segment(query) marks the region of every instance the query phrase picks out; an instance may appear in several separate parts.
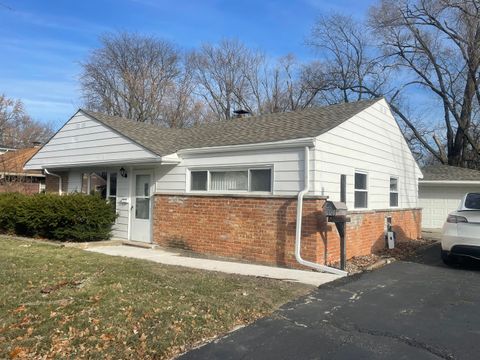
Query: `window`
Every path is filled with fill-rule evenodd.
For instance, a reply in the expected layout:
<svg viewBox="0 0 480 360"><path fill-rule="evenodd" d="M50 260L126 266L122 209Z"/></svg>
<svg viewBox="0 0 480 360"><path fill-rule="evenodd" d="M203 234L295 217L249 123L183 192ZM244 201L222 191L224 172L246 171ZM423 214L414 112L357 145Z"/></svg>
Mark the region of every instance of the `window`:
<svg viewBox="0 0 480 360"><path fill-rule="evenodd" d="M346 203L346 175L342 174L340 177L340 202Z"/></svg>
<svg viewBox="0 0 480 360"><path fill-rule="evenodd" d="M208 172L206 171L192 171L191 174L191 190L194 191L206 191L207 189L207 184Z"/></svg>
<svg viewBox="0 0 480 360"><path fill-rule="evenodd" d="M195 170L190 172L190 191L196 191L230 192L272 192L272 178L271 169L253 169L231 170L205 170L199 171Z"/></svg>
<svg viewBox="0 0 480 360"><path fill-rule="evenodd" d="M480 193L469 193L466 197L464 207L468 209L480 210Z"/></svg>
<svg viewBox="0 0 480 360"><path fill-rule="evenodd" d="M135 190L135 219L150 219L150 181L151 183L150 175L137 174L135 181L136 185Z"/></svg>
<svg viewBox="0 0 480 360"><path fill-rule="evenodd" d="M390 207L398 207L398 178L392 177L390 177Z"/></svg>
<svg viewBox="0 0 480 360"><path fill-rule="evenodd" d="M271 192L271 169L250 169L250 191L254 191Z"/></svg>
<svg viewBox="0 0 480 360"><path fill-rule="evenodd" d="M367 178L367 174L358 172L355 173L354 185L355 189L354 194L354 208L368 208L368 201Z"/></svg>
<svg viewBox="0 0 480 360"><path fill-rule="evenodd" d="M112 206L115 212L116 210L116 206L117 186L117 173L109 173L108 176L108 188L107 199L108 201Z"/></svg>
<svg viewBox="0 0 480 360"><path fill-rule="evenodd" d="M210 171L210 190L217 191L248 191L248 171Z"/></svg>

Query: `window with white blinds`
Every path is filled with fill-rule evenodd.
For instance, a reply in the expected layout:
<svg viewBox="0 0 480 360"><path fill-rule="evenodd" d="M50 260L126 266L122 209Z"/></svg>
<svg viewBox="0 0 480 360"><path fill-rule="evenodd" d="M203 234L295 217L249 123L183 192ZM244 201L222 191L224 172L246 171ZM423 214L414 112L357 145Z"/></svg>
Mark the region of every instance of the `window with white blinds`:
<svg viewBox="0 0 480 360"><path fill-rule="evenodd" d="M190 191L230 192L272 192L272 168L246 168L248 169L222 170L190 170Z"/></svg>

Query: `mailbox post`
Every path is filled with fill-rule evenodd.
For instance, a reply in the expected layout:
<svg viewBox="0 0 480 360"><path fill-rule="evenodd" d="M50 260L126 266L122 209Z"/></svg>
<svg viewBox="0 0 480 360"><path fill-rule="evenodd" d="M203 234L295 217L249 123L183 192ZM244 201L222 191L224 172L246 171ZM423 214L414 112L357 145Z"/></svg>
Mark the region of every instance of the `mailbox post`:
<svg viewBox="0 0 480 360"><path fill-rule="evenodd" d="M351 221L347 216L347 212L348 210L344 202L326 201L323 207L323 210L328 222L334 222L340 237L340 266L341 270L345 270L346 264L346 223Z"/></svg>

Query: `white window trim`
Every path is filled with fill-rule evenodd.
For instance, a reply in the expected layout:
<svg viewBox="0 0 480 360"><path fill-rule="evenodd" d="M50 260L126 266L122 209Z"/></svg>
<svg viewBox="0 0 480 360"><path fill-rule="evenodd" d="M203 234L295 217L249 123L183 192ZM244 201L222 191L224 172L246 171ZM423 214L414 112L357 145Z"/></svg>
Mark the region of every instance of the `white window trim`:
<svg viewBox="0 0 480 360"><path fill-rule="evenodd" d="M390 175L389 180L389 196L388 200L389 204L389 207L393 208L397 208L400 206L399 187L399 177L397 176ZM392 193L396 193L397 195L397 206L391 205L391 200L390 196ZM391 179L396 179L397 181L397 187L396 191L392 191L390 187L391 183Z"/></svg>
<svg viewBox="0 0 480 360"><path fill-rule="evenodd" d="M230 166L226 167L219 166L213 167L192 167L187 169L186 193L215 194L234 194L243 195L247 194L266 195L270 195L274 194L274 165L260 165L256 164L251 166L245 165L234 167ZM210 190L211 176L211 172L227 172L230 171L247 171L247 182L248 190L235 190L231 191L219 190ZM250 170L271 170L271 191L250 191L251 185L251 179ZM207 171L207 190L191 190L191 172L197 172L200 171Z"/></svg>
<svg viewBox="0 0 480 360"><path fill-rule="evenodd" d="M369 174L367 171L361 170L355 170L354 173L353 177L354 195L353 201L354 209L357 210L365 210L369 209L369 202L370 204L369 197ZM367 202L366 207L355 207L355 196L356 192L363 192L367 194ZM366 175L366 189L357 189L355 186L355 176L357 173Z"/></svg>

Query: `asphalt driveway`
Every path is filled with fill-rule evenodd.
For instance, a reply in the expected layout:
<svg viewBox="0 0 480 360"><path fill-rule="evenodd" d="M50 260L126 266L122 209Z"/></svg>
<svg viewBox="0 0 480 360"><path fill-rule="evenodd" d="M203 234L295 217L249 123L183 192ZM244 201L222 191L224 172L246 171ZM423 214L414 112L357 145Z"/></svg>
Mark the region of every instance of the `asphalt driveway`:
<svg viewBox="0 0 480 360"><path fill-rule="evenodd" d="M438 246L434 246L409 262L397 262L376 271L359 276L342 279L322 286L306 297L286 305L272 316L261 320L252 325L236 331L227 336L184 355L182 359L388 359L480 359L480 273L478 263L468 264L458 268L448 268L441 263Z"/></svg>

